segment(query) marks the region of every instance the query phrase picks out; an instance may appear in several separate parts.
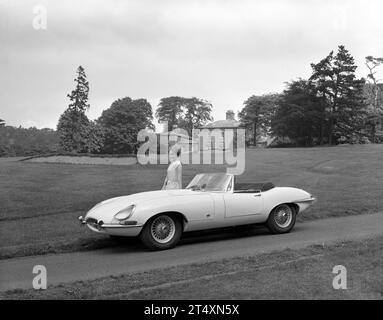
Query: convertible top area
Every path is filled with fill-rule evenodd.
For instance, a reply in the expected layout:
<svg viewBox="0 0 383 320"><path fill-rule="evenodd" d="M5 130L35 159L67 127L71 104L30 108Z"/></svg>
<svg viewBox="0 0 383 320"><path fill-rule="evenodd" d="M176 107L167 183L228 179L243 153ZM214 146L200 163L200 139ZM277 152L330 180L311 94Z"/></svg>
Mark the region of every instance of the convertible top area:
<svg viewBox="0 0 383 320"><path fill-rule="evenodd" d="M275 186L273 183L269 182L263 182L259 183L235 183L234 186L234 193L255 193L264 192L274 188Z"/></svg>

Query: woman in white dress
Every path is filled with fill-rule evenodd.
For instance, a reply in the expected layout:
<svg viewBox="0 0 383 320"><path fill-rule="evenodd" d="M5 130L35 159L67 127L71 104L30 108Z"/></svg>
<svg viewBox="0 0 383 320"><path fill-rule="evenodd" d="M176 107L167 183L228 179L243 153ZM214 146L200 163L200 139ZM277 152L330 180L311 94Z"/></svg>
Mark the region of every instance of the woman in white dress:
<svg viewBox="0 0 383 320"><path fill-rule="evenodd" d="M170 158L171 162L167 170L167 175L164 182L162 189L163 190L182 189L182 166L180 158L181 152L179 149L175 155L172 151L170 154Z"/></svg>

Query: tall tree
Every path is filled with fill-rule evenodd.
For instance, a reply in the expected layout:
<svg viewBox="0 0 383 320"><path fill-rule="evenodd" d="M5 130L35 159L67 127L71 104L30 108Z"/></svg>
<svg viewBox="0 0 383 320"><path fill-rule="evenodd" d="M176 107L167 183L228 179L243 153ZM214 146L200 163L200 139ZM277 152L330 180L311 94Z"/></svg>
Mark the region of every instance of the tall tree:
<svg viewBox="0 0 383 320"><path fill-rule="evenodd" d="M101 137L96 137L96 133L100 131L95 129L95 124L90 121L89 120L85 113L89 108L88 100L89 86L83 66L79 66L77 70L77 76L74 80L76 84L74 89L68 96L70 100L68 108L60 117L57 127L60 140L60 145L65 151L76 152L96 152L100 150L102 144Z"/></svg>
<svg viewBox="0 0 383 320"><path fill-rule="evenodd" d="M88 110L90 106L89 107L88 100L89 88L89 84L87 80L84 68L81 66L79 66L76 72L78 76L74 80L76 84L75 89L71 93L67 95L70 99L69 110L74 110L84 112Z"/></svg>
<svg viewBox="0 0 383 320"><path fill-rule="evenodd" d="M266 95L258 96L254 95L248 98L244 103L244 107L239 113L239 117L241 121L245 126L250 133L252 137L251 141L254 146L257 142L257 135L268 134L270 129L272 117L276 109L277 104L279 96L278 94L264 94Z"/></svg>
<svg viewBox="0 0 383 320"><path fill-rule="evenodd" d="M383 141L383 136L377 137L377 124L382 121L383 117L383 85L377 77L376 75L377 71L377 68L383 65L383 58L376 58L372 56L367 56L365 64L369 71L367 78L368 82L366 85L366 90L368 109L368 118L367 123L371 129L371 139L374 143L377 142Z"/></svg>
<svg viewBox="0 0 383 320"><path fill-rule="evenodd" d="M321 136L322 126L321 118L322 114L322 101L316 94L315 88L306 80L300 79L300 80L289 82L278 102L278 106L271 122L271 130L274 135L280 137L288 137L298 145L305 146L310 146L319 141Z"/></svg>
<svg viewBox="0 0 383 320"><path fill-rule="evenodd" d="M333 51L326 57L316 64L311 64L313 73L309 80L316 88L318 96L322 98L326 105L324 117L326 118L328 125L328 143L333 144L335 140L339 139L342 137L350 138L354 133L360 133L363 124L365 113L365 108L363 92L364 79L356 79L355 71L357 67L354 62L354 58L350 54L343 46L339 46L336 56Z"/></svg>
<svg viewBox="0 0 383 320"><path fill-rule="evenodd" d="M379 98L379 94L381 90L379 84L381 79L377 79L376 76L377 70L376 70L379 66L383 65L383 58L376 58L372 56L368 56L364 59L366 59L366 63L365 63L369 71L369 75L368 73L367 78L373 85L374 99L374 108L378 108L380 103Z"/></svg>
<svg viewBox="0 0 383 320"><path fill-rule="evenodd" d="M138 146L137 135L140 130L148 128L154 129L152 121L153 119L152 108L149 102L145 99L141 99L133 100L128 97L127 97L114 101L110 107L103 111L97 122L103 129L104 135L104 146L102 152L107 153L132 153L136 152Z"/></svg>

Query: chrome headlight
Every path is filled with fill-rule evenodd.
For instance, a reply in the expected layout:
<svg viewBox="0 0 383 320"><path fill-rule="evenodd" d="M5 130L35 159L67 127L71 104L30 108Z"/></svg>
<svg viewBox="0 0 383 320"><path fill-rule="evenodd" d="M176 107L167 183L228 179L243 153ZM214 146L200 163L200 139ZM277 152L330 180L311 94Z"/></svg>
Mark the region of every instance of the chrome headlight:
<svg viewBox="0 0 383 320"><path fill-rule="evenodd" d="M134 205L127 206L129 207L123 209L116 214L115 214L114 218L121 221L121 220L125 220L131 217L133 213L135 210L136 206Z"/></svg>

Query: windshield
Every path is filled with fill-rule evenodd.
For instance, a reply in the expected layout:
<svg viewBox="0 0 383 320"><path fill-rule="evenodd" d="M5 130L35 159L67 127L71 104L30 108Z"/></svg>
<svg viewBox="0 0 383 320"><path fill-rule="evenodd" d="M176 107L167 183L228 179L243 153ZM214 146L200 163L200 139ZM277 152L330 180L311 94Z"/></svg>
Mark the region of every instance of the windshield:
<svg viewBox="0 0 383 320"><path fill-rule="evenodd" d="M188 185L185 189L189 189L203 191L227 191L227 187L230 180L231 176L224 173L211 173L207 174L200 174L196 175Z"/></svg>

